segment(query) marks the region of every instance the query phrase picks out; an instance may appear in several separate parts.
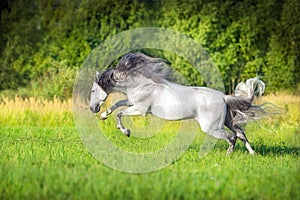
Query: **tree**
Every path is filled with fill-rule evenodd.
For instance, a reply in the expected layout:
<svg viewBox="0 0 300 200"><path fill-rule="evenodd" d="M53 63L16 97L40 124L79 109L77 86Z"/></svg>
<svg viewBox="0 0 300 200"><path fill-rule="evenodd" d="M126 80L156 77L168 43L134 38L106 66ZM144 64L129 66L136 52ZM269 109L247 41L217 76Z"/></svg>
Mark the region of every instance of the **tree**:
<svg viewBox="0 0 300 200"><path fill-rule="evenodd" d="M1 8L0 53L0 90L27 87L29 92L34 90L41 91L38 87L51 88L45 85L55 81L58 85L50 96L56 94L66 98L70 96L72 88L68 82L72 81L86 56L106 38L117 33L139 27L156 26L173 29L189 36L202 45L217 65L224 81L227 93L231 93L237 83L257 75L262 76L267 85L268 90L287 89L294 88L300 79L299 66L300 50L299 43L299 0L288 0L284 2L277 0L245 0L241 1L229 0L224 1L196 0L187 1L183 0L166 1L142 0L126 0L121 2L117 0L103 0L99 1L91 0L37 0L33 1L25 0L17 1L2 1ZM167 52L156 50L154 56L160 56L172 61L172 67L185 76L191 85L206 85L197 71L185 60ZM69 78L64 77L63 72L67 73ZM143 51L155 52L149 49Z"/></svg>
<svg viewBox="0 0 300 200"><path fill-rule="evenodd" d="M283 5L280 20L276 25L276 28L272 34L270 40L270 49L268 53L266 58L267 62L267 66L265 70L265 74L269 85L268 85L272 90L279 89L284 89L295 88L296 84L299 84L300 70L299 60L300 58L300 2L296 0L287 0Z"/></svg>

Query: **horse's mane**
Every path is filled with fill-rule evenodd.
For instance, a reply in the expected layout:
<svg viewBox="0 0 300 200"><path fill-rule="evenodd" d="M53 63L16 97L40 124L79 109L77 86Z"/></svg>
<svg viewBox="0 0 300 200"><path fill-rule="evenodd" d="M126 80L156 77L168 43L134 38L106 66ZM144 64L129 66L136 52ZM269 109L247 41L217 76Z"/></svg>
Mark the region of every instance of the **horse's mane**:
<svg viewBox="0 0 300 200"><path fill-rule="evenodd" d="M129 53L123 56L115 68L115 72L118 73L121 77L124 76L137 75L135 74L139 73L146 77L151 79L156 82L163 82L171 79L171 71L170 67L168 67L165 61L159 58L155 58L151 57L139 52L135 53Z"/></svg>
<svg viewBox="0 0 300 200"><path fill-rule="evenodd" d="M107 70L101 74L98 72L96 72L96 74L94 78L94 81L100 86L101 86L104 91L108 93L112 91L112 89L115 85L115 81L111 78L112 76L113 70L111 69L109 69Z"/></svg>

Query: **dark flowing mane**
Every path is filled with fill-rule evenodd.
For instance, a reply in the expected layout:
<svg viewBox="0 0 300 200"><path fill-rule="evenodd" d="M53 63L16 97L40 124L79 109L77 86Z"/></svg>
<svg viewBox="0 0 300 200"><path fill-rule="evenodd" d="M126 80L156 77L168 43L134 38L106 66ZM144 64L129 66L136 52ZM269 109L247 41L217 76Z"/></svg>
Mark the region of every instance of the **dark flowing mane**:
<svg viewBox="0 0 300 200"><path fill-rule="evenodd" d="M171 78L171 71L170 67L168 67L165 61L159 58L155 58L151 57L139 52L135 53L129 53L123 56L120 60L115 69L116 72L126 76L131 75L135 75L133 74L139 73L145 76L146 77L151 79L156 82L162 82L166 80L170 80Z"/></svg>
<svg viewBox="0 0 300 200"><path fill-rule="evenodd" d="M129 53L123 56L118 63L116 67L108 69L102 73L97 72L94 80L106 93L110 93L114 88L118 81L123 81L129 76L134 76L138 73L148 78L153 80L154 82L163 83L167 80L167 81L171 81L171 68L167 66L164 60L158 58L154 58L146 55L142 53L138 52L139 53Z"/></svg>
<svg viewBox="0 0 300 200"><path fill-rule="evenodd" d="M113 69L109 69L104 72L100 74L101 73L97 73L94 80L98 85L102 87L102 88L106 93L110 93L113 89L115 86L115 81L112 77L113 73Z"/></svg>

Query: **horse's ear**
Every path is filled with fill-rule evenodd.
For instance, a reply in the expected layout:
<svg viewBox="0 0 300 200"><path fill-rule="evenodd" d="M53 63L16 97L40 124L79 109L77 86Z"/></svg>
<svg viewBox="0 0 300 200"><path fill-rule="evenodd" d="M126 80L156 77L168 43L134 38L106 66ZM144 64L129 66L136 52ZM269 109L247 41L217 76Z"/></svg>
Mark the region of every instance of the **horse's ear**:
<svg viewBox="0 0 300 200"><path fill-rule="evenodd" d="M96 75L94 77L94 81L97 82L99 80L100 72L96 71Z"/></svg>
<svg viewBox="0 0 300 200"><path fill-rule="evenodd" d="M159 59L159 62L162 62L168 65L169 65L173 64L169 61L164 59Z"/></svg>
<svg viewBox="0 0 300 200"><path fill-rule="evenodd" d="M110 78L113 79L114 77L114 75L115 71L113 69L110 75Z"/></svg>

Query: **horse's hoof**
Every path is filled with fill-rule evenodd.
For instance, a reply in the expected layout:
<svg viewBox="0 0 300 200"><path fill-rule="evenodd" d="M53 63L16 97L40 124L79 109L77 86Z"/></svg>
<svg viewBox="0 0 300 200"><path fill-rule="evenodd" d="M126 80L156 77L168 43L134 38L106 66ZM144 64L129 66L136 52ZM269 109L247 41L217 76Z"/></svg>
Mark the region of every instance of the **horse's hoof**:
<svg viewBox="0 0 300 200"><path fill-rule="evenodd" d="M125 130L125 135L128 137L130 137L130 130L128 129Z"/></svg>
<svg viewBox="0 0 300 200"><path fill-rule="evenodd" d="M100 116L100 120L106 120L108 116L107 113L103 112L105 113L101 113Z"/></svg>
<svg viewBox="0 0 300 200"><path fill-rule="evenodd" d="M232 154L234 149L231 147L230 146L227 150L226 155L227 156L228 156Z"/></svg>

